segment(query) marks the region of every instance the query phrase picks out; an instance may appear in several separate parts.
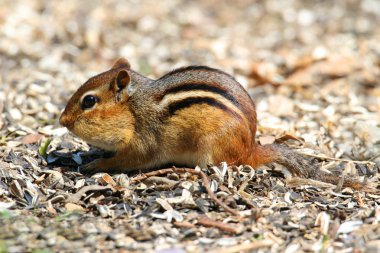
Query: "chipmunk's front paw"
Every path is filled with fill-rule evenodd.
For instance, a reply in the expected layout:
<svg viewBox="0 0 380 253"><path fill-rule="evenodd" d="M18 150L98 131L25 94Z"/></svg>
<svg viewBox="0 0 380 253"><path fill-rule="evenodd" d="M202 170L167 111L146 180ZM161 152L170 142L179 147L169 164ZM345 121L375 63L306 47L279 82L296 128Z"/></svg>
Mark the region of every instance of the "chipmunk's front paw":
<svg viewBox="0 0 380 253"><path fill-rule="evenodd" d="M93 174L101 172L103 172L106 168L103 167L103 161L101 161L105 159L98 159L83 165L78 168L80 173L85 174Z"/></svg>

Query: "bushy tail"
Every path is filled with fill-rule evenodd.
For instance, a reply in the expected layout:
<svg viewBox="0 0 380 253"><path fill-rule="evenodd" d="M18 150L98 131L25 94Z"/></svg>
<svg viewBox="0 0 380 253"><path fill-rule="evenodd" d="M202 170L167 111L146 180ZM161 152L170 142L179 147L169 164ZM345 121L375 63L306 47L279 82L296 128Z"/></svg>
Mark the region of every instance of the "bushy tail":
<svg viewBox="0 0 380 253"><path fill-rule="evenodd" d="M300 154L286 146L275 144L271 144L269 145L257 146L254 159L256 163L255 165L265 164L274 162L280 164L284 166L289 170L292 175L316 180L336 185L343 183L343 187L350 187L354 189L368 191L376 191L376 188L371 186L369 183L361 182L357 178L334 174L319 169L319 167L309 159Z"/></svg>

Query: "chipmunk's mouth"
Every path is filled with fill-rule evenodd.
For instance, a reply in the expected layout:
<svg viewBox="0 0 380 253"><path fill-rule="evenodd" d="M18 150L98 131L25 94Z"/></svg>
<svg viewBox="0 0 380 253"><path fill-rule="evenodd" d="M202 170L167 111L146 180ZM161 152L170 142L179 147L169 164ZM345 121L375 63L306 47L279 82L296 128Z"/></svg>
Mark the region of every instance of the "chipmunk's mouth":
<svg viewBox="0 0 380 253"><path fill-rule="evenodd" d="M107 142L102 139L93 138L93 136L89 137L89 138L86 136L81 135L83 136L77 136L81 138L89 144L94 147L101 149L106 152L116 152L117 150L117 144L111 142ZM73 132L74 134L76 133L74 132Z"/></svg>

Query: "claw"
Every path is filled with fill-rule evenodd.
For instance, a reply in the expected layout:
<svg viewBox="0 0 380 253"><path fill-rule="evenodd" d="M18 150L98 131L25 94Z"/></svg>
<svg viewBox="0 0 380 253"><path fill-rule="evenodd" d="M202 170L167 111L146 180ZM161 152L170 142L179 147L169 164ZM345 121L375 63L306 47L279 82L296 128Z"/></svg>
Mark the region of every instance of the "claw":
<svg viewBox="0 0 380 253"><path fill-rule="evenodd" d="M89 163L82 165L78 167L78 171L83 174L94 174L98 172L101 172L102 168L101 169L100 163L101 159L97 159Z"/></svg>

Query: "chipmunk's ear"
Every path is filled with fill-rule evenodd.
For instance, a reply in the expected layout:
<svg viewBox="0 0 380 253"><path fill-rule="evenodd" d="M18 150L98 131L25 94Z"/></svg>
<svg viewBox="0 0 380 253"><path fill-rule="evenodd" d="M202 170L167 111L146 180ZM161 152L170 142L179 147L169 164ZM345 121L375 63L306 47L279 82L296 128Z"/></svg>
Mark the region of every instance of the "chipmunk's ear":
<svg viewBox="0 0 380 253"><path fill-rule="evenodd" d="M111 69L120 69L118 68L130 69L130 64L127 59L123 58L121 58L117 60L114 64Z"/></svg>
<svg viewBox="0 0 380 253"><path fill-rule="evenodd" d="M115 86L117 92L121 92L123 90L129 85L131 80L130 77L129 73L127 72L128 71L123 69L119 71L115 80Z"/></svg>

